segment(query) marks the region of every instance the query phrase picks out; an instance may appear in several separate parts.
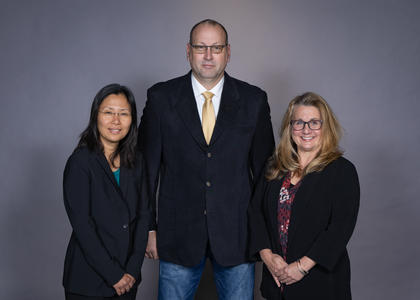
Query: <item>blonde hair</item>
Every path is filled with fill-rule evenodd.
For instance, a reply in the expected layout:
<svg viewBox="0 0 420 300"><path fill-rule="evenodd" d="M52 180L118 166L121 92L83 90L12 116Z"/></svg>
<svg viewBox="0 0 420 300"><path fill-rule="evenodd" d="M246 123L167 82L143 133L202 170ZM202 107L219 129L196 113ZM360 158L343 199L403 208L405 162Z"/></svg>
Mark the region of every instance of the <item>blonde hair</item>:
<svg viewBox="0 0 420 300"><path fill-rule="evenodd" d="M339 141L341 137L342 130L338 121L327 102L318 94L311 92L307 92L296 97L290 102L287 110L283 118L280 133L280 141L273 155L270 160L266 174L267 180L272 180L282 176L289 171L302 177L309 173L322 170L330 163L341 156L342 152L339 148ZM321 148L315 158L302 170L299 163L299 158L296 145L292 139L292 128L291 123L295 108L302 105L305 106L312 106L318 108L321 116L322 122Z"/></svg>

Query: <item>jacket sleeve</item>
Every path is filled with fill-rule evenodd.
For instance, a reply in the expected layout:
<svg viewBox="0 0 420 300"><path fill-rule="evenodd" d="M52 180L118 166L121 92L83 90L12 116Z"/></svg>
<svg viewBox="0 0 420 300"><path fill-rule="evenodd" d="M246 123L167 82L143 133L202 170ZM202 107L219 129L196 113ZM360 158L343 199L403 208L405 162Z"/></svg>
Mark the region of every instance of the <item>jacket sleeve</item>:
<svg viewBox="0 0 420 300"><path fill-rule="evenodd" d="M260 174L268 158L272 155L274 148L274 141L273 132L270 114L270 108L267 99L267 94L264 92L262 92L262 103L259 112L255 131L252 142L250 154L250 164L253 175L254 186L260 177Z"/></svg>
<svg viewBox="0 0 420 300"><path fill-rule="evenodd" d="M333 175L329 184L330 188L329 195L331 198L332 204L330 222L328 226L318 237L309 251L306 255L312 259L318 264L331 271L345 250L347 244L353 232L357 217L359 207L360 191L358 177L355 167L350 162L346 161L340 167L336 174Z"/></svg>
<svg viewBox="0 0 420 300"><path fill-rule="evenodd" d="M150 222L151 213L150 208L150 196L148 190L148 186L147 179L145 173L145 165L143 159L140 159L140 163L137 167L141 169L141 180L139 180L137 190L138 190L139 200L138 198L139 203L137 207L137 223L133 234L134 238L133 245L133 251L127 263L126 269L127 273L131 274L135 278L138 284L141 280L141 267L144 259L145 251L148 239L148 234Z"/></svg>
<svg viewBox="0 0 420 300"><path fill-rule="evenodd" d="M249 205L248 210L248 214L249 246L248 244L249 251L249 255L251 260L255 260L260 259L259 255L259 251L263 249L271 249L271 244L269 236L269 232L266 223L266 217L264 213L264 204L267 199L265 198L267 193L268 184L263 173L260 178L257 184L252 198Z"/></svg>
<svg viewBox="0 0 420 300"><path fill-rule="evenodd" d="M150 207L151 209L150 230L156 230L157 226L156 219L156 196L159 178L162 150L162 146L160 122L159 114L158 114L153 106L154 101L153 98L153 94L150 88L147 93L147 99L139 127L138 148L144 154L146 175L148 179L147 183L150 194Z"/></svg>
<svg viewBox="0 0 420 300"><path fill-rule="evenodd" d="M107 283L111 286L118 282L123 276L125 272L118 262L111 257L97 233L95 221L91 218L90 209L90 179L88 167L88 159L81 159L81 157L76 157L72 156L67 163L65 168L63 182L64 202L66 210L68 216L76 238L83 252L85 258L89 265L99 274L104 278Z"/></svg>

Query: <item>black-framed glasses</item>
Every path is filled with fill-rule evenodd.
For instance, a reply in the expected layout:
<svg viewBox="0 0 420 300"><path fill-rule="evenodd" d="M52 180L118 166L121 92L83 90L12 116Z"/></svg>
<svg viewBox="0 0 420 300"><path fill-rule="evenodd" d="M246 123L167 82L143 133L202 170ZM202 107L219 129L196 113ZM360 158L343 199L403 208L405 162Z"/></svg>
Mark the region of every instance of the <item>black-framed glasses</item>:
<svg viewBox="0 0 420 300"><path fill-rule="evenodd" d="M291 123L293 129L297 131L303 130L306 124L308 125L309 129L313 130L317 130L321 129L323 121L318 119L313 119L307 122L304 121L299 119L300 120L293 120L289 123Z"/></svg>
<svg viewBox="0 0 420 300"><path fill-rule="evenodd" d="M218 54L222 53L224 49L227 45L213 45L209 46L203 45L198 45L190 44L190 45L196 53L201 54L203 54L207 52L207 49L210 49L212 54Z"/></svg>

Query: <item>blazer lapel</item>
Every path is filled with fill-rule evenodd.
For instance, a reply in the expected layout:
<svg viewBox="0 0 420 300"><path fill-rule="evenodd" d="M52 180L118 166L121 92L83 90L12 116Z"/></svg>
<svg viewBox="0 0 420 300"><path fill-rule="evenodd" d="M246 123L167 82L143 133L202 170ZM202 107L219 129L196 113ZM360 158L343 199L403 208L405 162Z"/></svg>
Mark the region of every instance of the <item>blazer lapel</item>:
<svg viewBox="0 0 420 300"><path fill-rule="evenodd" d="M135 178L134 170L121 167L120 170L120 184L119 188L120 194L124 203L125 203L128 209L129 217L129 218L131 222L135 216L136 218L136 209L138 198L134 197L129 197L129 182L134 180Z"/></svg>
<svg viewBox="0 0 420 300"><path fill-rule="evenodd" d="M192 136L198 144L204 151L207 147L207 146L202 129L198 111L197 110L197 106L193 92L191 81L191 71L185 77L184 81L180 88L174 96L176 97L175 102L175 107L184 123Z"/></svg>
<svg viewBox="0 0 420 300"><path fill-rule="evenodd" d="M316 183L317 173L310 173L303 178L299 188L296 194L293 202L291 214L290 223L288 231L288 248L290 244L291 245L296 234L296 232L302 219L301 215L303 211L305 211L306 207L310 201L311 197L310 195L313 191L313 188Z"/></svg>
<svg viewBox="0 0 420 300"><path fill-rule="evenodd" d="M131 180L127 177L129 177L129 170L123 167L120 167L120 182L119 189L120 189L122 194L124 197L124 199L127 199L128 185L128 180Z"/></svg>
<svg viewBox="0 0 420 300"><path fill-rule="evenodd" d="M220 106L216 121L214 130L210 142L210 146L216 142L218 138L229 125L232 124L235 118L240 107L240 100L238 91L236 86L232 78L225 72L225 79L222 93Z"/></svg>
<svg viewBox="0 0 420 300"><path fill-rule="evenodd" d="M96 157L96 159L99 163L104 171L106 175L113 185L122 199L124 199L122 192L120 188L117 183L115 178L104 155L102 154L97 154ZM120 182L122 182L121 174L125 172L120 172Z"/></svg>

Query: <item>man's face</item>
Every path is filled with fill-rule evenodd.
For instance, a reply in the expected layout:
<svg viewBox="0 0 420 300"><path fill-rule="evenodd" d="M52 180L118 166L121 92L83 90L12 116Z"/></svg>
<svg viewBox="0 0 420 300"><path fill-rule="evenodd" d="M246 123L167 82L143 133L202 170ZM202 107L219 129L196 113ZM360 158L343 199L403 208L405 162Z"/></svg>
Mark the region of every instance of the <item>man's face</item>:
<svg viewBox="0 0 420 300"><path fill-rule="evenodd" d="M213 88L223 76L225 68L230 58L230 45L225 46L221 53L216 54L211 48L207 48L203 53L199 53L188 42L187 47L187 56L191 66L192 71L197 80L205 87L209 89ZM202 24L195 28L192 37L192 45L212 46L219 45L226 45L226 38L223 30L220 26L208 24Z"/></svg>

